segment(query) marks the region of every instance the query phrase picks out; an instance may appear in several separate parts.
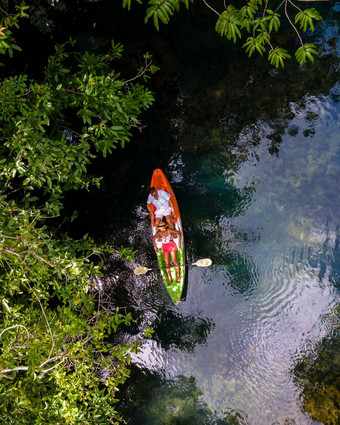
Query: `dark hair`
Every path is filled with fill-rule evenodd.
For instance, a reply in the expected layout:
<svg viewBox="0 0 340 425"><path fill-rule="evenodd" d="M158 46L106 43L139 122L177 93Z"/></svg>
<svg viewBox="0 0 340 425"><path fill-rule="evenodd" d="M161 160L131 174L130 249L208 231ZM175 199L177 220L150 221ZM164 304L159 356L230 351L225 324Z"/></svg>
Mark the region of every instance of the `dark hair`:
<svg viewBox="0 0 340 425"><path fill-rule="evenodd" d="M151 194L157 192L157 191L155 187L150 187L149 192L149 194L153 195Z"/></svg>

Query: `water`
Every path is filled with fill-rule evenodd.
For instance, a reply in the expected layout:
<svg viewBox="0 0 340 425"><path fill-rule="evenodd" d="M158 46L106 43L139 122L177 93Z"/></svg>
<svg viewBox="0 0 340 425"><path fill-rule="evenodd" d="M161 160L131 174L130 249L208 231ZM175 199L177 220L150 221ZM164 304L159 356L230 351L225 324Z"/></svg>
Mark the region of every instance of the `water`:
<svg viewBox="0 0 340 425"><path fill-rule="evenodd" d="M122 244L137 250L135 264L125 264L122 279L118 279L113 260L106 265L106 278L114 287L110 289L118 304L126 306L139 320L133 332L120 336L128 341L141 336L147 325L156 330L153 339L144 339L140 352L132 357L132 377L122 393L121 408L131 424L245 424L249 425L296 424L306 425L322 423L306 411L296 368L305 359L315 359L325 338L330 340L339 326L338 316L340 264L339 232L340 224L340 175L338 53L336 48L338 3L329 3L326 19L313 36L323 54L314 66L301 69L291 63L283 74L271 69L260 59L250 61L237 55L236 50L216 42L197 32L198 19L188 27L186 40L170 26L161 36L154 35L154 46L162 45L164 50L157 59L167 65L162 74L166 87L157 78L154 83L158 102L145 118L148 128L116 158L106 160L101 164L106 181L102 192L83 199L82 223L98 238L118 247ZM209 256L214 262L210 268L189 267L186 299L176 307L172 305L157 270L135 278L131 270L139 265L156 266L156 259L150 242L151 234L146 206L147 191L153 168L162 168L172 184L178 200L184 225L188 262ZM200 62L195 55L200 49L206 62ZM190 58L184 63L190 45L194 50ZM219 62L214 55L231 54ZM331 356L338 358L339 353L334 351Z"/></svg>
<svg viewBox="0 0 340 425"><path fill-rule="evenodd" d="M219 216L201 218L201 210L196 210L190 222L194 228L193 219L198 227L186 235L190 248L189 257L211 256L215 264L207 270L189 268L189 282L186 301L175 308L157 300L152 292L148 293L144 278L136 279L135 286L143 285L145 292L143 296L153 328L156 322L156 338L145 343L140 353L134 357L134 362L142 369L148 369L168 380L180 377L194 378L196 387L202 391L201 401L220 418L228 408L243 412L242 416L252 424L284 423L287 418L294 419L296 423L307 424L312 422L301 411L300 394L294 383L293 367L300 358L314 352L322 339L328 335L337 322L334 310L339 300L337 289L339 282L339 215L340 211L339 176L340 153L338 127L338 105L325 99L311 99L310 108L317 111L318 118L313 122L314 132L313 137L305 137L302 132L294 136L283 136L278 157L271 155L265 145L256 150L257 157L243 162L231 178L222 174L211 183L210 191L217 197ZM245 200L241 200L237 216L229 215L230 201L235 190L243 191L247 186L252 188ZM309 108L290 122L291 127L306 128L305 116ZM185 164L180 162L179 169L169 171L170 180L177 181ZM194 237L201 232L208 240ZM197 179L195 185L204 185L204 181ZM160 279L154 274L153 278L161 286ZM165 295L159 287L159 297Z"/></svg>

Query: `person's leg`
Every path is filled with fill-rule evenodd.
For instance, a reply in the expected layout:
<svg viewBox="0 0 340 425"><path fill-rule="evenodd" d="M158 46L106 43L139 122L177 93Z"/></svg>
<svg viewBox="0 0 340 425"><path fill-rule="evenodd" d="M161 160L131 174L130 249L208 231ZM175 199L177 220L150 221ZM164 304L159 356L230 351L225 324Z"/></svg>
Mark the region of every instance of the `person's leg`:
<svg viewBox="0 0 340 425"><path fill-rule="evenodd" d="M171 251L171 258L174 265L176 269L177 275L177 280L180 281L180 268L176 258L176 250L172 250L174 251Z"/></svg>
<svg viewBox="0 0 340 425"><path fill-rule="evenodd" d="M169 226L171 229L175 229L175 227L170 215L167 215L166 217L166 221Z"/></svg>
<svg viewBox="0 0 340 425"><path fill-rule="evenodd" d="M156 217L155 220L155 224L157 228L159 224L161 220L161 218L160 217Z"/></svg>
<svg viewBox="0 0 340 425"><path fill-rule="evenodd" d="M170 269L169 252L164 252L163 250L164 256L164 258L166 267L166 271L168 276L169 284L173 283L172 282L172 280L170 270Z"/></svg>

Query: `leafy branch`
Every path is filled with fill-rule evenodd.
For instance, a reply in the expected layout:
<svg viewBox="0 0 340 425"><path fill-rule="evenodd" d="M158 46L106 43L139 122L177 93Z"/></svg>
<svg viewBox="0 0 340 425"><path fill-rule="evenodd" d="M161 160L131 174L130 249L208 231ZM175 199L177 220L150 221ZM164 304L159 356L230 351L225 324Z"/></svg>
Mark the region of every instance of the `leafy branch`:
<svg viewBox="0 0 340 425"><path fill-rule="evenodd" d="M314 31L314 23L322 19L318 11L313 8L309 8L302 10L296 6L292 0L283 0L274 10L269 7L270 0L263 2L260 0L249 0L246 5L239 8L221 1L224 10L219 12L209 4L207 0L202 0L206 7L218 16L215 27L216 32L222 36L235 42L243 37L247 37L243 47L250 58L256 52L262 55L268 50L268 59L271 64L277 68L284 67L285 60L292 57L287 50L279 46L273 46L271 39L274 33L279 31L282 17L278 11L283 8L285 17L296 34L299 40L301 46L295 51L295 58L301 66L308 60L314 63L314 58L317 53L316 46L310 43L305 45L301 36L300 31L305 32L309 30ZM152 16L156 30L159 30L159 22L168 24L175 11L179 11L182 2L189 8L189 0L149 0L145 20L146 23ZM288 5L299 10L296 14L294 24L288 12ZM123 0L123 7L127 7L130 11L132 0ZM141 4L141 0L134 0ZM299 23L299 30L295 27ZM273 0L270 2L274 4Z"/></svg>
<svg viewBox="0 0 340 425"><path fill-rule="evenodd" d="M57 357L50 358L39 365L34 371L34 373L40 373L44 374L51 371L56 368L60 365L66 360L60 356L55 356ZM4 369L0 370L0 374L4 376L9 379L15 379L10 376L7 376L7 374L18 371L28 371L30 367L26 366L19 366L9 369ZM43 368L46 364L51 363L62 358L62 360L53 366L48 368L49 369L43 369Z"/></svg>
<svg viewBox="0 0 340 425"><path fill-rule="evenodd" d="M149 80L151 78L148 74L149 71L152 75L153 74L159 70L159 66L158 68L157 66L152 64L152 57L153 56L148 53L147 53L143 55L145 61L144 66L141 67L137 69L138 73L133 77L127 80L125 80L125 84L127 84L131 82L140 79L142 76L145 82Z"/></svg>

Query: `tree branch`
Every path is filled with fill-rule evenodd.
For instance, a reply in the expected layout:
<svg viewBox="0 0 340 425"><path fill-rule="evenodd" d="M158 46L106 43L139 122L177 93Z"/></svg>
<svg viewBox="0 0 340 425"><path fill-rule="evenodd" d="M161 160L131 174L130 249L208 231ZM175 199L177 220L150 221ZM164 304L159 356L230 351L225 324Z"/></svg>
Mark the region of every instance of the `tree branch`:
<svg viewBox="0 0 340 425"><path fill-rule="evenodd" d="M47 260L42 257L33 250L30 249L25 251L20 251L22 252L18 253L10 249L7 249L7 248L0 251L0 254L4 252L14 255L20 258L22 254L30 253L31 254L35 256L36 258L50 266L50 267L54 267L54 264L53 264Z"/></svg>
<svg viewBox="0 0 340 425"><path fill-rule="evenodd" d="M66 358L62 356L56 356L54 357L49 359L40 364L38 368L35 371L38 373L46 373L52 370L62 363ZM13 379L7 376L6 377L5 374L17 371L26 371L28 370L28 366L19 366L9 369L4 369L0 371L0 374L5 376L7 379ZM61 358L62 360L53 366L47 369L39 370L40 369L47 364L52 362L53 361L60 359Z"/></svg>
<svg viewBox="0 0 340 425"><path fill-rule="evenodd" d="M14 325L2 330L2 332L0 334L0 340L2 336L4 332L5 332L10 329L18 327L21 327L25 329L27 333L27 335L29 340L30 336L29 333L27 329L24 325L17 324L19 325Z"/></svg>
<svg viewBox="0 0 340 425"><path fill-rule="evenodd" d="M287 5L288 1L289 1L290 4L291 2L290 0L286 0L285 1L285 14L289 22L294 29L297 34L301 44L301 46L304 46L304 44L300 35L297 29L291 20L288 14L287 9Z"/></svg>
<svg viewBox="0 0 340 425"><path fill-rule="evenodd" d="M37 296L34 291L31 287L29 283L27 283L28 286L33 293L37 300L41 308L41 310L45 319L47 326L49 330L49 332L51 336L51 340L52 344L48 359L50 359L52 353L54 348L54 340L52 331L48 321L44 310L39 298Z"/></svg>
<svg viewBox="0 0 340 425"><path fill-rule="evenodd" d="M203 0L204 4L215 13L219 16L221 15L207 3L206 0Z"/></svg>
<svg viewBox="0 0 340 425"><path fill-rule="evenodd" d="M143 70L139 72L138 73L136 76L128 80L126 80L123 82L127 85L130 82L135 80L139 78L143 75L149 70L152 63L152 61L151 59L148 63L147 58L145 61L145 65Z"/></svg>

